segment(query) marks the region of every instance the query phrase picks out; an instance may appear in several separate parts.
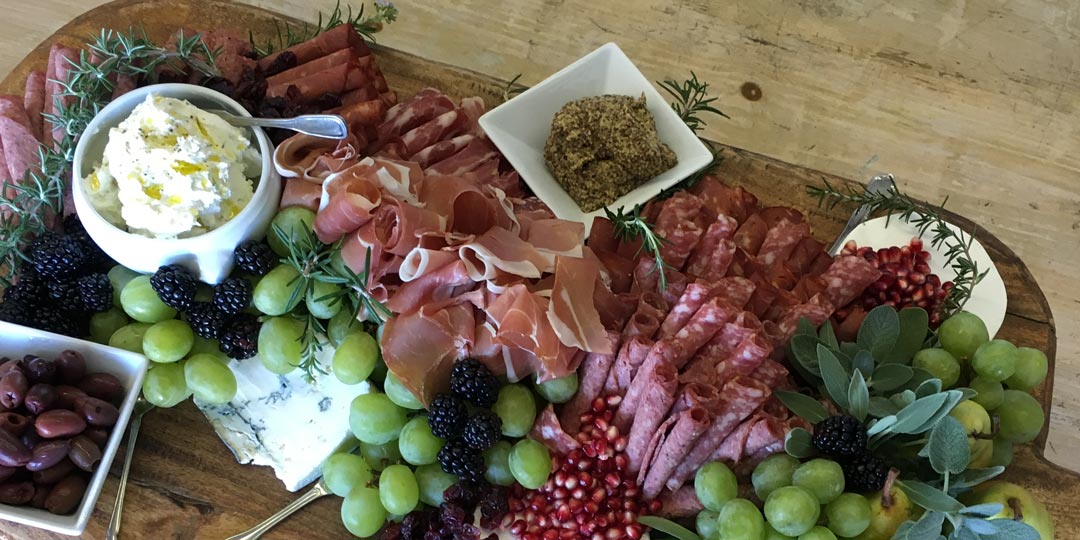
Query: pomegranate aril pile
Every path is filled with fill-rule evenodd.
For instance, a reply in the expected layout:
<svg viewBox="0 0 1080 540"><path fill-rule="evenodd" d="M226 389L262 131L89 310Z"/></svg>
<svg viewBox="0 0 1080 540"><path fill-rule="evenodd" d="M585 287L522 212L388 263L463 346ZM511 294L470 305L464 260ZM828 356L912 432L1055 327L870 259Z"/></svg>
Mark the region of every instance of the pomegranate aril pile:
<svg viewBox="0 0 1080 540"><path fill-rule="evenodd" d="M929 264L931 253L925 250L922 238L913 238L907 246L896 246L875 250L869 247L858 247L854 241L847 241L840 254L859 256L871 263L882 272L882 276L865 290L862 296L849 305L837 311L837 319L843 321L850 309L857 306L867 311L884 304L898 309L908 307L921 307L929 313L931 327L936 327L942 320L942 304L954 285L951 281L942 283L940 278L931 272Z"/></svg>
<svg viewBox="0 0 1080 540"><path fill-rule="evenodd" d="M627 440L611 422L622 396L614 395L595 399L590 411L581 416L582 428L575 438L582 446L566 455L553 455L553 473L545 484L536 490L527 490L516 484L510 499L510 513L501 524L517 537L526 540L597 540L640 539L646 528L637 522L638 515L659 511L660 501L646 502L633 476L626 471L628 459L625 453Z"/></svg>

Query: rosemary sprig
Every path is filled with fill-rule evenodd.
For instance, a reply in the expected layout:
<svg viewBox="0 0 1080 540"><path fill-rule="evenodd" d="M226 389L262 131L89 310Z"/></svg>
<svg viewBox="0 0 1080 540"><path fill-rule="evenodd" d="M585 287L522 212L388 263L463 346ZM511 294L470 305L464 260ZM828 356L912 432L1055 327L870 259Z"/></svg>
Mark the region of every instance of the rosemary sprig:
<svg viewBox="0 0 1080 540"><path fill-rule="evenodd" d="M872 214L884 212L891 216L898 213L899 218L915 226L921 238L929 232L932 246L936 248L944 247L945 265L951 267L956 274L953 287L945 301L945 308L950 313L962 310L970 298L973 289L986 275L989 270L982 270L970 253L974 240L974 233L953 230L939 214L947 202L948 196L937 207L913 199L900 191L891 175L889 189L876 193L867 193L854 185L848 185L838 188L823 179L824 186L807 186L807 193L818 200L818 206L831 209L841 203L867 206Z"/></svg>
<svg viewBox="0 0 1080 540"><path fill-rule="evenodd" d="M699 81L695 73L691 70L691 78L681 83L672 79L667 79L658 83L662 89L672 96L674 100L671 105L674 110L687 125L696 133L706 127L706 122L700 117L704 113L714 114L731 119L726 114L712 105L718 98L708 96L709 83Z"/></svg>
<svg viewBox="0 0 1080 540"><path fill-rule="evenodd" d="M663 292L667 288L666 270L672 268L664 260L661 253L662 246L669 243L667 239L655 233L651 224L647 222L641 214L642 205L637 204L630 212L626 212L624 207L620 207L613 212L608 207L603 208L607 217L612 222L616 238L624 242L633 242L638 240L642 242L639 252L643 251L654 257L654 271L659 271L659 290Z"/></svg>
<svg viewBox="0 0 1080 540"><path fill-rule="evenodd" d="M350 25L367 40L375 42L374 34L380 31L384 25L396 21L399 12L392 2L384 0L375 0L375 13L366 18L363 3L354 15L351 5L343 10L339 0L332 11L328 14L319 13L317 22L313 25L305 23L299 26L274 21L276 35L262 44L256 43L253 33L249 32L249 40L256 53L260 56L265 56L281 49L285 49L308 40L326 31L343 24Z"/></svg>
<svg viewBox="0 0 1080 540"><path fill-rule="evenodd" d="M512 78L502 89L502 94L503 102L509 101L512 98L528 89L529 88L518 82L523 75L519 73Z"/></svg>

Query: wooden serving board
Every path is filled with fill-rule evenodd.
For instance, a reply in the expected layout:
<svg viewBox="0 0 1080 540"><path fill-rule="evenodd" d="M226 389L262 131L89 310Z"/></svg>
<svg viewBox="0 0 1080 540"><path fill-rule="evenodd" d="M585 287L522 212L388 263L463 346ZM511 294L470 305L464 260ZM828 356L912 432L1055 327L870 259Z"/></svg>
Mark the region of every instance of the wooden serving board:
<svg viewBox="0 0 1080 540"><path fill-rule="evenodd" d="M177 408L152 411L145 418L130 476L122 529L122 538L222 539L247 529L297 497L284 489L269 468L238 465L200 412L189 401ZM119 0L88 12L67 24L28 55L0 84L0 93L21 95L27 72L45 67L49 47L55 40L77 48L103 28L124 30L142 25L151 37L163 42L175 29L232 29L242 35L251 30L257 41L274 35L275 23L302 23L267 10L218 0ZM745 186L765 203L792 206L807 213L817 238L831 240L841 231L850 207L824 212L805 194L804 185L847 180L720 144L724 158L718 173L728 182ZM998 267L1009 294L1007 313L1000 337L1045 351L1050 359L1050 374L1037 395L1049 417L1056 345L1055 325L1045 297L1027 268L1008 247L967 219L953 215L951 221L976 234ZM1045 429L1037 441L1020 449L1004 478L1027 486L1055 515L1058 539L1080 538L1080 475L1050 463L1042 456L1046 435ZM392 88L405 97L425 86L436 86L453 97L481 95L491 107L498 104L506 82L384 48L376 48L378 60ZM269 533L264 538L289 539L326 539L348 537L339 518L340 499L328 497L316 502ZM113 505L121 459L117 460L83 538L103 539ZM50 533L6 523L0 525L0 539L30 539L63 538Z"/></svg>

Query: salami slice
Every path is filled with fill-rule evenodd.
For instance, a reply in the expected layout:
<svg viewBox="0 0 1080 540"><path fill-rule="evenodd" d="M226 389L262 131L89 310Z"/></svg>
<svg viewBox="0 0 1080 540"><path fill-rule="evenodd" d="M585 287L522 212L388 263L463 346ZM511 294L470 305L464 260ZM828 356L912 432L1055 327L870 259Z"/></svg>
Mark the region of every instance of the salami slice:
<svg viewBox="0 0 1080 540"><path fill-rule="evenodd" d="M670 432L659 446L644 478L644 482L640 482L646 499L652 499L659 495L671 474L701 436L711 424L711 418L704 408L694 408L683 411L673 418L677 419L674 423Z"/></svg>
<svg viewBox="0 0 1080 540"><path fill-rule="evenodd" d="M809 224L802 222L795 223L784 219L769 229L758 251L757 255L759 262L767 267L771 267L786 260L802 239L810 236L810 229Z"/></svg>
<svg viewBox="0 0 1080 540"><path fill-rule="evenodd" d="M672 491L664 492L659 499L661 503L661 508L657 515L667 518L673 519L693 517L705 509L697 497L694 486L686 486Z"/></svg>
<svg viewBox="0 0 1080 540"><path fill-rule="evenodd" d="M677 386L677 376L676 369L670 362L664 362L645 374L649 378L644 381L642 393L629 432L626 451L628 463L627 470L633 474L639 471L644 460L648 444L673 403ZM640 371L638 377L642 377Z"/></svg>
<svg viewBox="0 0 1080 540"><path fill-rule="evenodd" d="M799 242L792 251L786 263L788 267L794 275L803 275L810 267L812 263L820 254L824 252L824 244L816 239L808 236L799 241Z"/></svg>
<svg viewBox="0 0 1080 540"><path fill-rule="evenodd" d="M653 345L641 365L635 373L612 422L622 433L627 433L639 412L638 408L644 404L646 390L656 381L655 370L661 365L666 364L673 367L672 360L677 353L678 348L671 340L660 340ZM647 440L642 443L642 451Z"/></svg>
<svg viewBox="0 0 1080 540"><path fill-rule="evenodd" d="M673 415L682 411L697 408L703 408L711 414L719 412L716 408L721 399L719 391L716 386L709 384L698 382L687 382L680 387L675 401L669 414Z"/></svg>
<svg viewBox="0 0 1080 540"><path fill-rule="evenodd" d="M689 192L681 191L664 202L655 222L654 230L656 234L666 240L661 249L662 258L673 268L681 270L704 233L703 220L699 218L703 204L702 200Z"/></svg>
<svg viewBox="0 0 1080 540"><path fill-rule="evenodd" d="M658 291L660 276L655 264L655 260L649 257L642 256L637 259L637 264L633 272L634 282L633 290L645 292L648 291Z"/></svg>
<svg viewBox="0 0 1080 540"><path fill-rule="evenodd" d="M761 382L770 388L783 388L788 386L788 379L789 371L777 361L770 359L764 359L754 371L751 376Z"/></svg>
<svg viewBox="0 0 1080 540"><path fill-rule="evenodd" d="M560 417L562 424L568 433L578 433L580 426L580 416L590 408L594 399L601 396L615 360L615 354L589 353L583 361L580 370L580 379L579 390L567 403L563 405ZM616 333L609 332L608 337L612 344L612 350L617 350L622 336Z"/></svg>
<svg viewBox="0 0 1080 540"><path fill-rule="evenodd" d="M755 424L749 433L744 450L744 455L750 456L768 448L776 448L778 445L782 447L783 441L786 434L786 426L784 422L770 416L765 416Z"/></svg>
<svg viewBox="0 0 1080 540"><path fill-rule="evenodd" d="M718 272L713 266L713 260L718 249L732 253L734 250L728 250L724 247L733 236L738 227L736 220L728 215L720 214L709 226L687 263L686 273L695 276L703 276L707 273L714 274ZM720 269L719 276L723 275L724 271Z"/></svg>
<svg viewBox="0 0 1080 540"><path fill-rule="evenodd" d="M801 212L793 208L778 206L761 208L757 213L766 223L771 230L779 224L784 221L794 224L802 223L806 220Z"/></svg>
<svg viewBox="0 0 1080 540"><path fill-rule="evenodd" d="M662 339L673 335L678 332L703 305L712 291L711 287L704 283L695 282L688 284L679 300L672 308L660 327L657 338Z"/></svg>
<svg viewBox="0 0 1080 540"><path fill-rule="evenodd" d="M639 336L650 337L656 334L661 325L661 321L648 313L637 312L631 317L624 330L625 335L630 336Z"/></svg>
<svg viewBox="0 0 1080 540"><path fill-rule="evenodd" d="M777 288L770 283L766 277L759 273L753 275L750 279L755 283L756 287L746 306L747 311L753 314L758 318L762 318L771 306L779 293Z"/></svg>
<svg viewBox="0 0 1080 540"><path fill-rule="evenodd" d="M713 296L720 298L732 306L741 309L748 303L756 288L756 283L746 278L733 276L721 279L714 284L713 289Z"/></svg>
<svg viewBox="0 0 1080 540"><path fill-rule="evenodd" d="M16 183L21 182L28 171L40 166L38 158L39 144L29 127L8 117L0 116L0 143L2 143L5 161L7 166L6 176Z"/></svg>
<svg viewBox="0 0 1080 540"><path fill-rule="evenodd" d="M735 276L748 278L760 272L762 267L752 255L748 253L742 247L736 247L726 274L728 276Z"/></svg>
<svg viewBox="0 0 1080 540"><path fill-rule="evenodd" d="M827 286L825 293L830 302L835 306L840 307L845 306L860 295L870 285L879 279L882 273L864 259L857 256L842 256L836 258L830 267L822 276Z"/></svg>
<svg viewBox="0 0 1080 540"><path fill-rule="evenodd" d="M737 377L752 374L772 353L773 349L761 333L755 332L747 336L717 368L717 384L723 384Z"/></svg>
<svg viewBox="0 0 1080 540"><path fill-rule="evenodd" d="M819 276L813 276L807 275L800 279L796 286L792 289L792 293L798 298L800 302L806 302L814 296L824 292L827 287L825 280Z"/></svg>
<svg viewBox="0 0 1080 540"><path fill-rule="evenodd" d="M741 225L734 235L733 240L737 246L751 255L757 255L758 251L764 242L768 233L768 225L759 215L755 214L748 217Z"/></svg>
<svg viewBox="0 0 1080 540"><path fill-rule="evenodd" d="M680 369L688 363L691 358L731 320L737 315L738 310L732 307L721 298L712 298L704 304L676 334L670 340L676 345L677 351L672 360L675 366Z"/></svg>
<svg viewBox="0 0 1080 540"><path fill-rule="evenodd" d="M744 327L736 322L729 322L707 344L700 349L691 364L697 363L699 358L705 361L712 370L709 378L716 378L716 365L727 359L743 341L754 333L753 329ZM690 365L686 372L690 373Z"/></svg>
<svg viewBox="0 0 1080 540"><path fill-rule="evenodd" d="M755 425L762 419L756 415L744 421L729 434L709 458L710 461L729 461L734 463L738 463L744 454L750 435Z"/></svg>
<svg viewBox="0 0 1080 540"><path fill-rule="evenodd" d="M587 245L595 252L615 252L618 248L619 241L615 233L614 227L611 221L604 217L599 216L594 218L587 241Z"/></svg>
<svg viewBox="0 0 1080 540"><path fill-rule="evenodd" d="M625 339L613 366L604 385L604 395L616 394L621 396L626 395L636 372L645 360L654 343L651 339L641 336L632 336Z"/></svg>
<svg viewBox="0 0 1080 540"><path fill-rule="evenodd" d="M640 467L635 481L638 486L643 484L649 468L666 438L671 428L677 420L677 415L669 413L664 421L653 434L645 451L644 459Z"/></svg>
<svg viewBox="0 0 1080 540"><path fill-rule="evenodd" d="M28 129L32 130L31 121L24 107L22 98L12 95L7 96L0 96L0 116L12 119Z"/></svg>
<svg viewBox="0 0 1080 540"><path fill-rule="evenodd" d="M537 418L530 433L529 437L542 443L554 453L565 455L580 447L580 443L566 432L560 424L559 419L554 412L553 405L549 403Z"/></svg>
<svg viewBox="0 0 1080 540"><path fill-rule="evenodd" d="M45 104L45 90L46 78L45 73L39 70L34 70L28 76L26 82L23 103L25 109L30 119L32 131L39 141L43 141L43 124L44 120L42 116Z"/></svg>

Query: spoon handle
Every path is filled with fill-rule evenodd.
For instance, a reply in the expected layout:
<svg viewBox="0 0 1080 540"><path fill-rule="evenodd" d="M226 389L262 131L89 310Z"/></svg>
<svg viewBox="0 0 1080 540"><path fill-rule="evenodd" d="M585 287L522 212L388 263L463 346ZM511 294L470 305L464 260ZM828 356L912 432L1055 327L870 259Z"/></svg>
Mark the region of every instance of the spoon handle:
<svg viewBox="0 0 1080 540"><path fill-rule="evenodd" d="M230 123L240 126L256 126L286 129L318 137L336 139L345 139L348 135L348 129L343 118L337 115L321 114L300 115L293 118L276 119L260 118L253 118L234 116L228 119Z"/></svg>
<svg viewBox="0 0 1080 540"><path fill-rule="evenodd" d="M849 219L843 230L829 249L828 254L834 256L840 251L846 239L854 229L863 223L869 217L870 209L868 205L864 204L856 209ZM894 178L891 174L875 175L867 185L866 192L870 194L885 193L893 184Z"/></svg>
<svg viewBox="0 0 1080 540"><path fill-rule="evenodd" d="M310 503L331 493L322 479L317 484L297 499L282 509L251 529L242 533L230 537L225 540L256 540L279 523Z"/></svg>
<svg viewBox="0 0 1080 540"><path fill-rule="evenodd" d="M139 411L131 420L128 439L125 451L125 456L118 490L111 517L108 526L106 536L107 540L118 540L124 500L129 473L137 438L141 425L143 415L143 411Z"/></svg>

